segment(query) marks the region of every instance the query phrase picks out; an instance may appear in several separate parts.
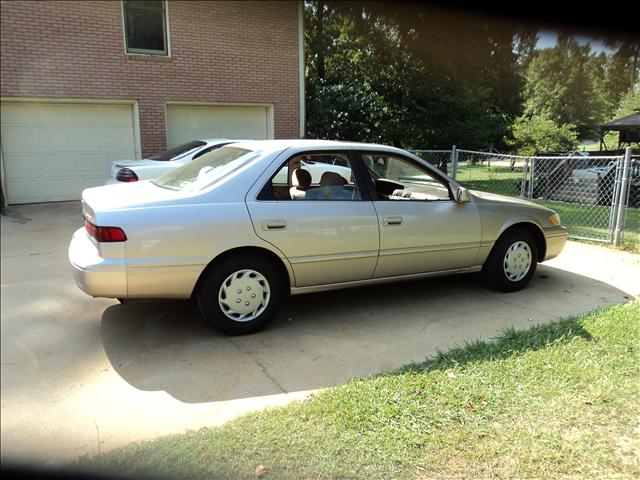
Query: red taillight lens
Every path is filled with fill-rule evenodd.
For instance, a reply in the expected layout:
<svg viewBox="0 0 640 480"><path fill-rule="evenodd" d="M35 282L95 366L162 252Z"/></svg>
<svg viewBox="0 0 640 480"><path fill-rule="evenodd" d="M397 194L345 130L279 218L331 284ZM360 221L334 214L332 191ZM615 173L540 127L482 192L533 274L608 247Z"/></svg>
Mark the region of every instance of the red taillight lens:
<svg viewBox="0 0 640 480"><path fill-rule="evenodd" d="M97 226L85 220L85 226L87 233L99 242L123 242L127 240L126 235L122 229L118 227L105 227Z"/></svg>
<svg viewBox="0 0 640 480"><path fill-rule="evenodd" d="M135 172L132 170L128 168L122 168L117 171L116 175L116 179L117 181L126 182L135 182L139 180L139 179Z"/></svg>

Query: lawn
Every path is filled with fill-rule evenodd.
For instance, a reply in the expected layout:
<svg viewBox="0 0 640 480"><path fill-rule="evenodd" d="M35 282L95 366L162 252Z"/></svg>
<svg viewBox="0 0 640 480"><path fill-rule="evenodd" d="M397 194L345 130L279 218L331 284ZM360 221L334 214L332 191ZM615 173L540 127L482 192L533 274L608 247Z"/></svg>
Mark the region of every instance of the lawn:
<svg viewBox="0 0 640 480"><path fill-rule="evenodd" d="M555 201L541 200L533 200L559 213L563 224L569 229L569 233L572 238L583 238L608 241L609 237L608 227L609 223L610 208L606 206L578 204L573 204ZM478 165L466 165L458 169L457 178L458 182L470 189L518 197L520 196L520 184L522 176L522 167L517 167L512 171L509 166ZM624 244L633 250L640 250L640 209L631 209L627 209L626 227L624 235Z"/></svg>
<svg viewBox="0 0 640 480"><path fill-rule="evenodd" d="M479 341L441 354L425 362L374 377L354 380L343 386L325 389L308 400L240 417L220 428L209 428L132 445L80 463L82 467L132 474L192 478L253 478L256 466L263 464L269 471L268 478L396 478L419 479L505 478L638 478L640 474L640 402L640 302L612 307L522 331L507 330L491 342Z"/></svg>

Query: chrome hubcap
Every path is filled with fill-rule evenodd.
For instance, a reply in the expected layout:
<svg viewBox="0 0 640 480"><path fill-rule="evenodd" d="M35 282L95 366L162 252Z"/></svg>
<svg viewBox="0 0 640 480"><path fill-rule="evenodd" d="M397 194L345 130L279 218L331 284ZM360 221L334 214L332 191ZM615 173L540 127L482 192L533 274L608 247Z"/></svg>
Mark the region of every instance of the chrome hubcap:
<svg viewBox="0 0 640 480"><path fill-rule="evenodd" d="M526 276L530 269L532 264L532 253L528 244L523 241L517 241L508 248L504 258L503 266L506 276L510 281L515 282L522 280Z"/></svg>
<svg viewBox="0 0 640 480"><path fill-rule="evenodd" d="M244 269L236 272L230 275L222 284L220 288L218 298L219 304L224 314L229 318L235 321L244 322L252 320L258 317L266 308L269 302L270 296L270 291L269 284L265 277L258 272L248 269Z"/></svg>

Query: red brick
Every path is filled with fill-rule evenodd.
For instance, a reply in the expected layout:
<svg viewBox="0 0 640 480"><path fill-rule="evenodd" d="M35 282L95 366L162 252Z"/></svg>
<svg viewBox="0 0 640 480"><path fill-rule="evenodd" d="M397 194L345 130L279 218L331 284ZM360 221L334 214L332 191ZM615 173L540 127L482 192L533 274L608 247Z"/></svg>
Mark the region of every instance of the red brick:
<svg viewBox="0 0 640 480"><path fill-rule="evenodd" d="M92 1L45 1L1 0L0 5L1 62L0 79L2 97L84 98L93 99L127 99L138 100L143 156L165 149L165 101L170 100L210 102L249 102L274 104L275 138L295 138L299 137L298 2L275 2L169 1L170 58L125 55L122 12L120 0Z"/></svg>

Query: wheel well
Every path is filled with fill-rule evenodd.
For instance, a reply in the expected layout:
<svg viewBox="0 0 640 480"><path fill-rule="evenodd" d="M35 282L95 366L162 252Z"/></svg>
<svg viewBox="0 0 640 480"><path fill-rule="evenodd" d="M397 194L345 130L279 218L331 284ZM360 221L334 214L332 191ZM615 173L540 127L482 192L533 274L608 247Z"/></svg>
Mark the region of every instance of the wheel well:
<svg viewBox="0 0 640 480"><path fill-rule="evenodd" d="M500 238L509 232L518 229L522 229L528 231L533 237L536 242L536 244L538 255L538 262L542 262L546 255L546 241L544 235L539 227L532 223L526 222L521 222L510 226L501 234L499 238Z"/></svg>
<svg viewBox="0 0 640 480"><path fill-rule="evenodd" d="M220 254L211 261L204 269L201 273L192 292L192 298L195 298L197 293L207 277L209 272L222 261L234 255L249 254L259 255L268 259L277 267L286 283L285 287L285 291L290 291L290 279L288 271L282 260L274 253L264 248L258 247L238 247L226 251Z"/></svg>

